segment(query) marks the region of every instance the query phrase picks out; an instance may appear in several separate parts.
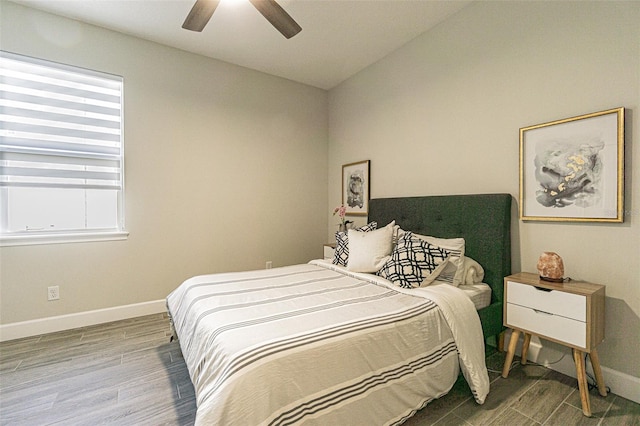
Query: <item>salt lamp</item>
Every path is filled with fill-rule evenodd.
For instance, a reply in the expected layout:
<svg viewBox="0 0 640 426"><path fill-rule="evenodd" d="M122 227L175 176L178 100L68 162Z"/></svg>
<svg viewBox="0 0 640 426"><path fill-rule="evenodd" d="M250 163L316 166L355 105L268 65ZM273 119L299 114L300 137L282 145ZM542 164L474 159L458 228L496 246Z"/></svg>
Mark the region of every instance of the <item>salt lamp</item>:
<svg viewBox="0 0 640 426"><path fill-rule="evenodd" d="M562 258L555 252L543 252L538 261L537 265L537 269L539 273L540 279L553 282L563 282L564 267Z"/></svg>

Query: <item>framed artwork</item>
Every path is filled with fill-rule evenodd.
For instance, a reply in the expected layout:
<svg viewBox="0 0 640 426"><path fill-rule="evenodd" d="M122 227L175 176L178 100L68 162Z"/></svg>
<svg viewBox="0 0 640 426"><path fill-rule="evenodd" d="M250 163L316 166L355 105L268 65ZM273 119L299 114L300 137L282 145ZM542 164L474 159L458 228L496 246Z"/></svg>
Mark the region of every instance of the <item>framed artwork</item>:
<svg viewBox="0 0 640 426"><path fill-rule="evenodd" d="M623 222L624 168L624 108L616 108L520 129L520 186L519 215L521 220L595 222Z"/></svg>
<svg viewBox="0 0 640 426"><path fill-rule="evenodd" d="M346 208L346 215L360 215L364 216L368 215L368 211L370 188L370 160L342 165L342 203Z"/></svg>

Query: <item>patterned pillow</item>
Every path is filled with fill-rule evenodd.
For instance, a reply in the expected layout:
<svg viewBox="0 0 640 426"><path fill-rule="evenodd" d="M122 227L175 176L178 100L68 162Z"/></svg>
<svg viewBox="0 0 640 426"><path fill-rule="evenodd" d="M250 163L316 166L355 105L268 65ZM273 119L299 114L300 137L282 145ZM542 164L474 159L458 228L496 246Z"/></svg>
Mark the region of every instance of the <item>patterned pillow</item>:
<svg viewBox="0 0 640 426"><path fill-rule="evenodd" d="M399 240L389 259L376 274L403 288L412 288L421 286L424 281L429 279L433 276L437 276L447 263L450 252L448 250L438 247L418 238L414 238L412 232L406 232Z"/></svg>
<svg viewBox="0 0 640 426"><path fill-rule="evenodd" d="M447 282L455 286L458 286L464 282L464 266L465 242L464 238L456 238L446 239L429 236L415 235L414 236L431 244L432 245L439 247L450 252L450 259L443 271L438 277L438 280Z"/></svg>
<svg viewBox="0 0 640 426"><path fill-rule="evenodd" d="M450 255L449 260L444 268L437 277L439 281L444 281L457 287L464 282L464 266L465 244L464 238L439 238L431 236L427 236L414 233L413 236L417 238L444 249L450 251ZM400 238L406 231L401 229L398 231ZM428 281L427 285L431 283Z"/></svg>
<svg viewBox="0 0 640 426"><path fill-rule="evenodd" d="M342 266L347 266L349 254L348 245L348 239L347 232L342 231L338 231L335 235L336 243L336 247L334 251L334 257L331 263ZM372 222L364 226L356 229L358 231L367 232L375 230L377 227L377 222Z"/></svg>

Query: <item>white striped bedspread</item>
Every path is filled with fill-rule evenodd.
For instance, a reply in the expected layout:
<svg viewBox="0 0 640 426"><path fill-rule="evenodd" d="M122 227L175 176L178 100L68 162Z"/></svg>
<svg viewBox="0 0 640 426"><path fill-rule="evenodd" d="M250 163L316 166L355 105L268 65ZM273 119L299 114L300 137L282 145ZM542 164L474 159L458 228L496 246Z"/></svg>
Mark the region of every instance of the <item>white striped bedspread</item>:
<svg viewBox="0 0 640 426"><path fill-rule="evenodd" d="M400 424L432 400L446 394L454 384L461 368L478 403L483 403L490 387L484 359L484 346L479 318L472 303L461 291L449 285L436 285L431 288L404 290L375 275L350 273L344 268L319 260L305 264L265 270L197 276L186 281L167 297L167 304L195 390L197 399L196 425L377 425Z"/></svg>

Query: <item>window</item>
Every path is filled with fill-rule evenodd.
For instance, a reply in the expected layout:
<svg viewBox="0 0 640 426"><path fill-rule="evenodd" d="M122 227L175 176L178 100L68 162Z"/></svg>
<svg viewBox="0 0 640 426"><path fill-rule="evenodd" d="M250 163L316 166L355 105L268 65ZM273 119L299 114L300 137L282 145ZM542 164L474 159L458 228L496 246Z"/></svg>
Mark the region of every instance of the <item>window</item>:
<svg viewBox="0 0 640 426"><path fill-rule="evenodd" d="M122 78L106 74L31 58L0 51L0 237L3 245L75 241L84 240L125 238L124 221L122 114Z"/></svg>

